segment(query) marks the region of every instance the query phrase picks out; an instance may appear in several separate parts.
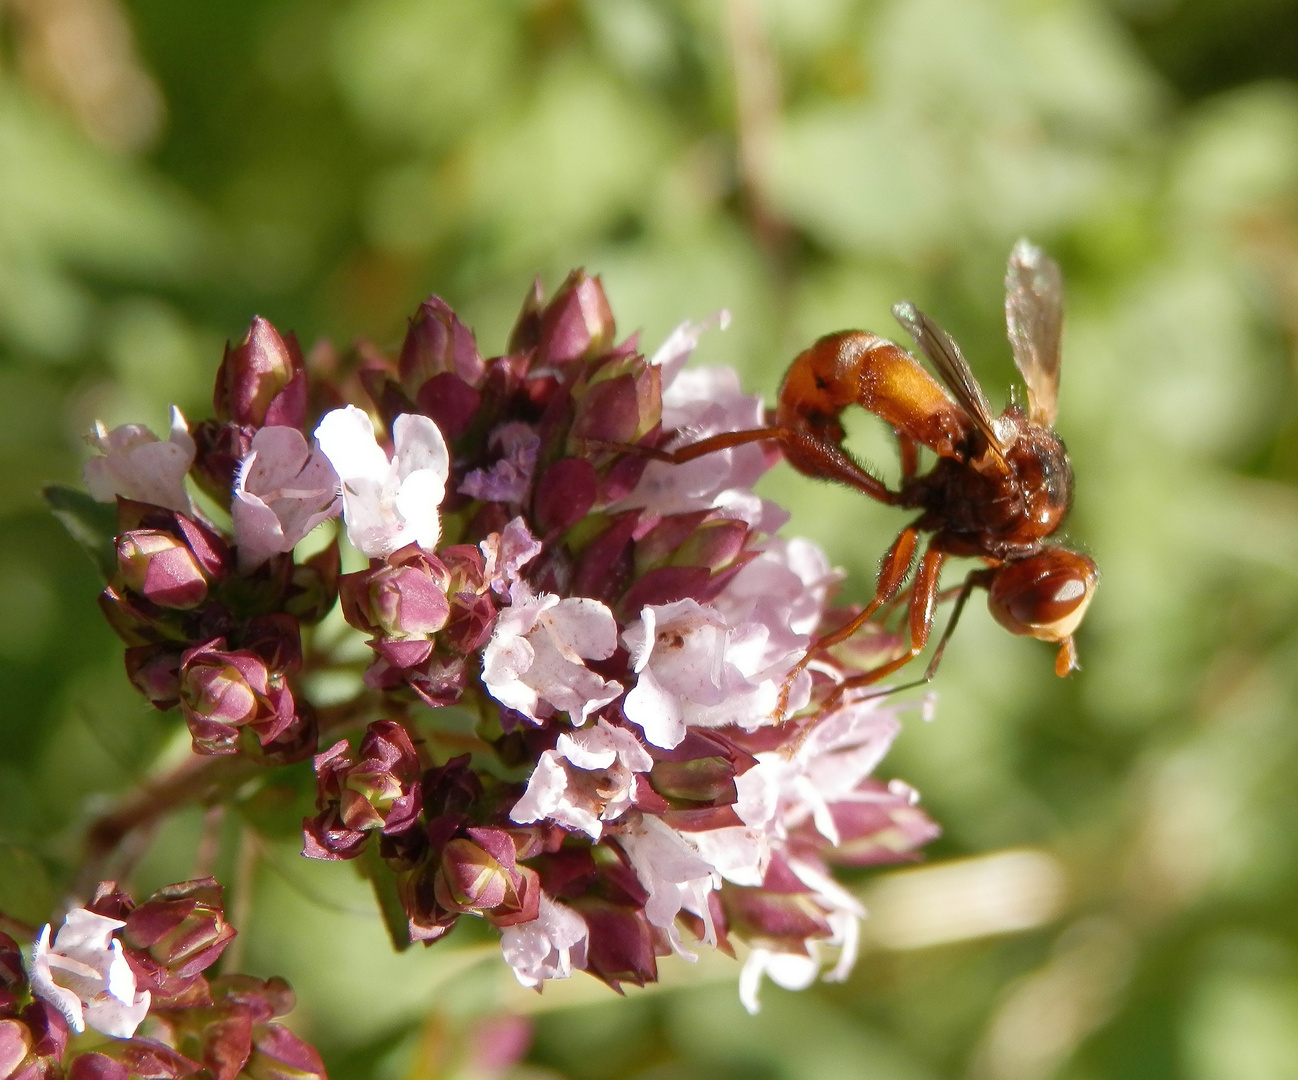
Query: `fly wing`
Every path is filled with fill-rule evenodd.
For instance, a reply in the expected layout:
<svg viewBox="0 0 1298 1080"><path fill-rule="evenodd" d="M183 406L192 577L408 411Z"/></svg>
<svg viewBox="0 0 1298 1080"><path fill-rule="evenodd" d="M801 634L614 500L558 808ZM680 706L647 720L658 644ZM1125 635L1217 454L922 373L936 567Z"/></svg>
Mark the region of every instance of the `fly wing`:
<svg viewBox="0 0 1298 1080"><path fill-rule="evenodd" d="M893 315L914 340L933 365L940 377L976 426L986 438L989 446L997 457L1004 461L1004 447L997 433L989 402L954 340L929 317L908 301L893 306Z"/></svg>
<svg viewBox="0 0 1298 1080"><path fill-rule="evenodd" d="M1007 265L1005 302L1007 330L1016 366L1026 381L1028 394L1029 419L1032 423L1049 428L1055 424L1060 374L1063 315L1063 298L1061 274L1057 263L1026 239L1020 239L1013 248Z"/></svg>

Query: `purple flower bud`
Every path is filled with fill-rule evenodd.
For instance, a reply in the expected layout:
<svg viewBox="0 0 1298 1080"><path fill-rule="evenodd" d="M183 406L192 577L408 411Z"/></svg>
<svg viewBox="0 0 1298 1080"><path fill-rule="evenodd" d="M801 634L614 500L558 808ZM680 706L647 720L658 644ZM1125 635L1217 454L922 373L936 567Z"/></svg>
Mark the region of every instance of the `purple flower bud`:
<svg viewBox="0 0 1298 1080"><path fill-rule="evenodd" d="M540 314L537 343L542 357L553 364L595 357L607 351L612 345L616 331L613 316L598 277L590 278L581 270L574 270Z"/></svg>
<svg viewBox="0 0 1298 1080"><path fill-rule="evenodd" d="M439 904L448 911L483 915L496 926L503 927L531 921L537 917L540 898L539 879L535 871L518 865L512 838L502 830L483 828L468 829L471 839L453 838L443 847L435 887L435 895Z"/></svg>
<svg viewBox="0 0 1298 1080"><path fill-rule="evenodd" d="M383 658L394 643L389 642L374 646L378 655L364 674L365 684L372 689L388 691L407 687L432 708L456 704L461 698L468 681L468 671L465 658L461 656L444 656L431 652L431 647L427 642L414 642L430 651L427 658L413 667L403 666L404 658L400 659L395 667Z"/></svg>
<svg viewBox="0 0 1298 1080"><path fill-rule="evenodd" d="M146 645L127 648L124 654L125 665L129 680L157 709L166 710L177 706L180 698L180 677L179 672L183 649L167 645Z"/></svg>
<svg viewBox="0 0 1298 1080"><path fill-rule="evenodd" d="M437 897L442 906L451 911L480 913L503 904L510 889L509 876L504 867L469 839L457 838L448 842L442 850L440 872L437 878Z"/></svg>
<svg viewBox="0 0 1298 1080"><path fill-rule="evenodd" d="M328 750L314 757L313 764L317 779L317 806L320 812L314 817L303 819L304 845L302 853L305 857L330 861L354 858L360 854L368 838L368 833L347 823L341 816L342 784L353 762L347 755L349 748L346 740L340 740Z"/></svg>
<svg viewBox="0 0 1298 1080"><path fill-rule="evenodd" d="M413 398L430 379L445 374L454 374L464 384L475 386L482 378L484 365L472 333L440 297L430 295L410 321L398 362L400 381ZM441 421L434 417L445 431Z"/></svg>
<svg viewBox="0 0 1298 1080"><path fill-rule="evenodd" d="M636 539L635 558L636 573L642 573L667 561L708 519L713 511L702 510L664 516Z"/></svg>
<svg viewBox="0 0 1298 1080"><path fill-rule="evenodd" d="M65 1052L69 1036L68 1024L54 1006L38 998L22 1010L21 1016L13 1016L0 1020L0 1076L7 1080L61 1080L62 1073L60 1062Z"/></svg>
<svg viewBox="0 0 1298 1080"><path fill-rule="evenodd" d="M147 951L153 960L181 978L188 978L210 967L237 933L225 920L221 897L222 887L211 877L163 887L131 912L122 933L125 944Z"/></svg>
<svg viewBox="0 0 1298 1080"><path fill-rule="evenodd" d="M704 567L714 572L729 566L742 554L750 532L747 522L731 519L716 519L702 524L670 556L671 562L677 565Z"/></svg>
<svg viewBox="0 0 1298 1080"><path fill-rule="evenodd" d="M225 650L225 639L216 639L186 652L182 660L181 679L181 706L194 741L195 752L209 754L233 754L239 751L239 728L251 728L263 748L287 735L297 716L293 697L281 673L269 671L263 658L248 650Z"/></svg>
<svg viewBox="0 0 1298 1080"><path fill-rule="evenodd" d="M578 397L569 442L574 451L580 452L586 439L598 443L635 444L661 423L662 404L660 371L635 358L608 363L598 371L594 379Z"/></svg>
<svg viewBox="0 0 1298 1080"><path fill-rule="evenodd" d="M250 1015L255 1023L263 1023L275 1017L284 1016L295 1008L295 995L287 981L277 976L265 980L242 974L221 975L212 981L212 994L214 1002L219 1006L238 1009Z"/></svg>
<svg viewBox="0 0 1298 1080"><path fill-rule="evenodd" d="M208 594L208 581L195 555L183 541L166 532L140 529L121 534L117 542L118 566L122 581L127 588L161 607L189 611L203 603Z"/></svg>
<svg viewBox="0 0 1298 1080"><path fill-rule="evenodd" d="M444 647L468 656L482 647L490 636L497 614L496 604L492 596L492 581L486 577L482 554L476 546L456 545L442 550L440 555L451 576L446 592L451 605L447 623L439 638ZM507 566L504 573L511 572ZM517 574L517 565L512 571Z"/></svg>
<svg viewBox="0 0 1298 1080"><path fill-rule="evenodd" d="M632 551L632 539L640 518L640 511L632 511L614 516L607 528L587 546L577 566L576 574L569 590L571 594L610 602L622 592L633 574Z"/></svg>
<svg viewBox="0 0 1298 1080"><path fill-rule="evenodd" d="M127 1068L130 1075L141 1080L178 1080L201 1072L203 1065L185 1056L169 1046L151 1039L138 1037L111 1044L104 1054L122 1062Z"/></svg>
<svg viewBox="0 0 1298 1080"><path fill-rule="evenodd" d="M366 827L359 822L365 818L369 827L378 827L389 833L401 832L413 825L421 809L420 766L418 755L405 728L393 721L375 721L368 726L360 746L359 759L348 771L344 782L342 817L356 828ZM359 796L367 809L356 808L357 817L354 822L346 804L350 795Z"/></svg>
<svg viewBox="0 0 1298 1080"><path fill-rule="evenodd" d="M87 906L87 909L107 918L116 919L124 922L135 907L134 901L128 893L120 889L114 880L101 880L97 885L91 901Z"/></svg>
<svg viewBox="0 0 1298 1080"><path fill-rule="evenodd" d="M670 604L686 599L706 600L712 576L706 568L694 566L662 566L649 571L641 576L627 591L621 602L622 609L629 614L640 611L646 606L658 606Z"/></svg>
<svg viewBox="0 0 1298 1080"><path fill-rule="evenodd" d="M815 902L815 893L796 877L783 859L777 857L772 860L762 887L743 887L725 883L721 894L728 924L744 940L761 940L769 945L782 946L781 951L803 953L807 939L832 937L833 931L825 910Z"/></svg>
<svg viewBox="0 0 1298 1080"><path fill-rule="evenodd" d="M867 866L912 860L918 848L936 838L941 832L939 827L912 799L904 786L895 791L877 780L867 779L858 787L852 800L832 803L827 807L839 838L838 845L830 845L811 823L800 826L790 837L799 844L815 850L822 857L838 865Z"/></svg>
<svg viewBox="0 0 1298 1080"><path fill-rule="evenodd" d="M31 1047L32 1037L26 1025L17 1019L0 1019L0 1076L7 1079L15 1075L26 1060Z"/></svg>
<svg viewBox="0 0 1298 1080"><path fill-rule="evenodd" d="M544 291L540 277L535 277L525 297L508 342L508 353L513 354L524 354L536 348L540 339L541 314L544 309Z"/></svg>
<svg viewBox="0 0 1298 1080"><path fill-rule="evenodd" d="M96 1052L89 1052L77 1056L71 1064L68 1075L68 1080L128 1080L131 1071L127 1065L104 1054Z"/></svg>
<svg viewBox="0 0 1298 1080"><path fill-rule="evenodd" d="M328 1080L323 1063L317 1051L282 1025L270 1023L253 1028L253 1050L243 1071L254 1080Z"/></svg>
<svg viewBox="0 0 1298 1080"><path fill-rule="evenodd" d="M154 530L170 535L188 547L198 565L209 580L219 579L227 573L230 565L230 552L226 541L213 529L182 513L167 510L148 504L120 498L118 502L118 536L137 530Z"/></svg>
<svg viewBox="0 0 1298 1080"><path fill-rule="evenodd" d="M466 753L450 759L444 765L428 769L422 776L422 799L426 817L430 820L443 815L461 815L476 805L483 795L482 783L471 766L471 755Z"/></svg>
<svg viewBox="0 0 1298 1080"><path fill-rule="evenodd" d="M357 762L347 756L347 742L341 741L314 759L317 782L317 816L304 820L304 856L321 859L350 859L360 854L370 831L379 830L392 835L410 829L416 822L422 805L419 756L401 724L390 721L371 722L361 743Z"/></svg>
<svg viewBox="0 0 1298 1080"><path fill-rule="evenodd" d="M736 800L737 792L734 780L736 769L730 761L720 756L706 756L689 760L656 762L650 773L650 779L655 791L669 799L699 802L730 804Z"/></svg>
<svg viewBox="0 0 1298 1080"><path fill-rule="evenodd" d="M427 638L442 628L448 619L450 607L446 593L450 577L440 560L420 550L417 545L409 545L390 556L388 563L374 569L345 575L340 579L339 586L344 615L350 624L374 637Z"/></svg>
<svg viewBox="0 0 1298 1080"><path fill-rule="evenodd" d="M408 934L412 942L422 942L427 945L445 936L454 926L460 913L446 910L436 899L436 888L438 864L435 859L431 862L418 863L400 873L397 880L398 894L407 917Z"/></svg>
<svg viewBox="0 0 1298 1080"><path fill-rule="evenodd" d="M601 899L588 895L572 902L570 906L582 916L588 927L586 970L615 989L624 983L640 986L657 981L656 957L670 954L671 948L663 932L649 923L642 909Z"/></svg>
<svg viewBox="0 0 1298 1080"><path fill-rule="evenodd" d="M256 316L242 342L233 349L227 344L223 360L217 374L213 400L215 416L220 421L255 427L266 425L302 427L305 419L306 395L306 375L299 347L292 334L283 339L267 320Z"/></svg>

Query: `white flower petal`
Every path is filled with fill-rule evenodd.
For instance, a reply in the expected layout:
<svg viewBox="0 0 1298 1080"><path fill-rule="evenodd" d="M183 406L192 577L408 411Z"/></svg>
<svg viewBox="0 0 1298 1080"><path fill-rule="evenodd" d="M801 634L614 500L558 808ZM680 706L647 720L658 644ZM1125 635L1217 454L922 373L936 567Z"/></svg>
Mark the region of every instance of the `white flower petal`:
<svg viewBox="0 0 1298 1080"><path fill-rule="evenodd" d="M361 409L349 405L342 409L332 410L323 417L315 432L318 444L344 482L365 477L381 485L387 479L389 464L387 456L377 442L370 417Z"/></svg>
<svg viewBox="0 0 1298 1080"><path fill-rule="evenodd" d="M87 1025L115 1038L130 1038L148 1012L151 999L147 990L137 993L136 976L125 957L120 943L111 935L126 924L82 908L70 911L52 946L50 942L50 927L47 923L36 941L29 973L32 992L57 1008L75 1032L81 1033Z"/></svg>

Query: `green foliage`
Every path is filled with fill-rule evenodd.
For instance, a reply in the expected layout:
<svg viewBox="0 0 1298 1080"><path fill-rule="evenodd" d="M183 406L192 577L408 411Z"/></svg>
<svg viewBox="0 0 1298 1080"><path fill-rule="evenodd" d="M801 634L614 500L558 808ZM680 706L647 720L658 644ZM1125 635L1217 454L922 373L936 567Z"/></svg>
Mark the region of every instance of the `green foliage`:
<svg viewBox="0 0 1298 1080"><path fill-rule="evenodd" d="M72 538L87 554L105 581L113 574L117 563L114 542L117 530L115 506L97 502L84 491L59 485L51 485L41 493L51 512L64 526Z"/></svg>

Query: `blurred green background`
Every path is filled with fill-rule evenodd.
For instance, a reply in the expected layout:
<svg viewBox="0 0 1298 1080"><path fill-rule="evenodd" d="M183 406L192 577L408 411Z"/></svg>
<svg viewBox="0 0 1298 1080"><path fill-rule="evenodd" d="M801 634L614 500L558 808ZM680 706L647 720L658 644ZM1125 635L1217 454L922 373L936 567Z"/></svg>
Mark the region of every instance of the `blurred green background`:
<svg viewBox="0 0 1298 1080"><path fill-rule="evenodd" d="M737 365L749 390L772 397L788 358L818 334L855 325L891 334L890 303L913 298L955 333L998 406L1013 380L1001 309L1004 258L1026 233L1062 261L1069 300L1060 422L1079 480L1068 540L1098 560L1104 580L1080 638L1082 674L1056 681L1046 645L1009 637L974 603L946 655L935 721L910 720L883 772L912 781L945 829L924 870L857 881L874 912L852 981L792 995L767 985L759 1019L739 1010L731 960L671 966L661 989L620 999L583 975L538 997L518 992L485 935L393 957L364 889L344 866L306 864L292 853L303 792L268 784L223 820L181 813L151 840L130 881L143 891L213 865L231 887L247 969L290 976L300 995L294 1025L321 1045L335 1080L428 1080L501 1074L482 1045L505 1045L511 1010L533 1016L534 1042L516 1077L1068 1080L1175 1077L1244 1080L1298 1077L1298 405L1298 4L1291 0L203 0L0 0L0 909L38 921L71 884L80 824L162 755L185 752L178 719L152 714L125 684L118 645L98 619L94 572L36 500L41 483L76 481L91 419L164 425L168 403L202 418L222 345L260 312L304 340L399 342L405 317L430 290L445 296L495 352L534 273L553 288L575 264L602 275L620 325L652 347L680 320L730 308L732 328L706 337L699 360ZM848 573L847 596L863 598L899 515L779 469L766 488ZM897 468L882 432L865 417L853 443L886 471Z"/></svg>

